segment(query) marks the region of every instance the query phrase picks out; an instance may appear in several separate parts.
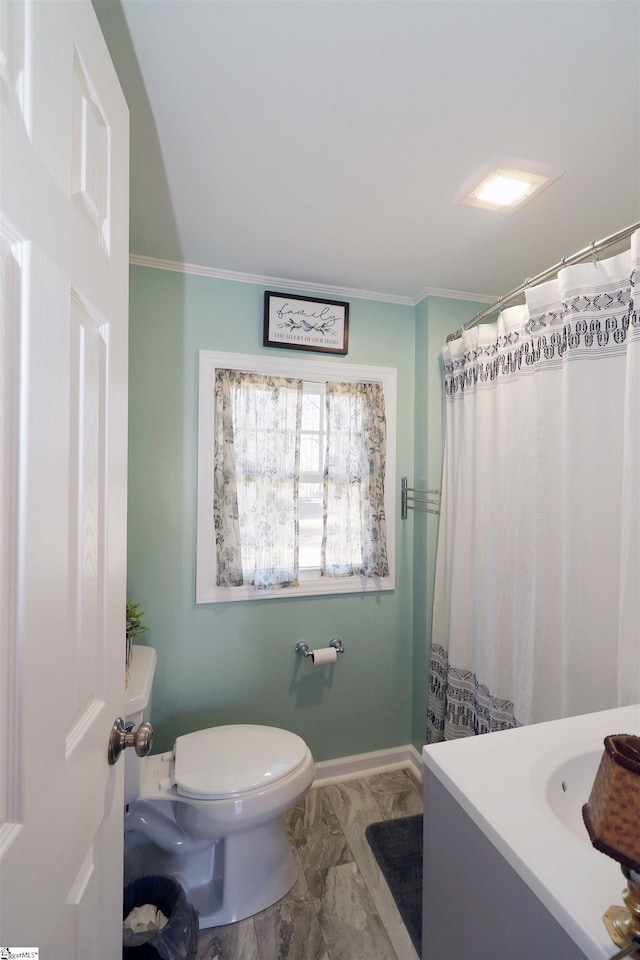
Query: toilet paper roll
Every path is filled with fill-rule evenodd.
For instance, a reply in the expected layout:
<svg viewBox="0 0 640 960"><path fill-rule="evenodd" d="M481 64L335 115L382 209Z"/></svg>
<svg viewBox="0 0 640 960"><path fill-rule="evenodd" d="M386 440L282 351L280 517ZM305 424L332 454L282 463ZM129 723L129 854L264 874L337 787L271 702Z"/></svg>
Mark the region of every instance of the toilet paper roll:
<svg viewBox="0 0 640 960"><path fill-rule="evenodd" d="M336 662L337 658L337 650L333 647L329 647L312 650L311 657L314 664L323 664Z"/></svg>

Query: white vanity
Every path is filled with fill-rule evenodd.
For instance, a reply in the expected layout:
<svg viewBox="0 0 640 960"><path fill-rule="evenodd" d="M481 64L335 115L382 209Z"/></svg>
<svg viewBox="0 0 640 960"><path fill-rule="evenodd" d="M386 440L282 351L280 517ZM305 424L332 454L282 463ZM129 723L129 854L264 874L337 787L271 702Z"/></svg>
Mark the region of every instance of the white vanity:
<svg viewBox="0 0 640 960"><path fill-rule="evenodd" d="M425 803L423 924L423 960L607 960L617 952L601 918L611 904L621 904L625 881L618 863L592 848L581 814L583 804L587 802L604 748L604 736L623 733L640 734L640 704L627 707L423 747Z"/></svg>

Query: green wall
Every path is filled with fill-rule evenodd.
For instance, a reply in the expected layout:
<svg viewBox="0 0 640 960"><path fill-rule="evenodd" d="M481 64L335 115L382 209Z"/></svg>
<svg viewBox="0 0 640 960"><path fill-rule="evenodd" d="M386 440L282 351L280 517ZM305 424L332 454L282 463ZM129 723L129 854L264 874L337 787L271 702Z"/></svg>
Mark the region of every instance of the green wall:
<svg viewBox="0 0 640 960"><path fill-rule="evenodd" d="M437 534L438 516L415 511L409 513L414 531L414 549L412 561L413 595L412 611L413 618L412 699L412 719L411 742L418 747L424 740L428 677L427 672L427 637L430 633L430 601L432 593L427 590L428 579L427 554L428 547ZM428 482L427 438L429 434L428 384L434 379L429 356L430 341L428 325L428 301L424 300L415 309L415 324L414 461L414 479L408 478L409 486L423 489L440 487L440 478L433 483Z"/></svg>
<svg viewBox="0 0 640 960"><path fill-rule="evenodd" d="M438 518L411 512L407 521L396 520L396 591L372 594L195 605L195 574L198 353L200 349L293 356L291 351L262 348L263 286L132 265L130 300L130 381L128 594L141 602L150 631L140 639L156 648L158 661L152 708L157 750L170 749L176 736L204 726L249 721L283 727L302 735L319 761L413 743L419 750L424 738L428 680L427 669ZM397 367L398 375L397 478L406 475L413 487L439 487L442 458L442 385L440 351L446 335L473 317L479 304L430 297L416 307L357 299L350 299L349 362ZM325 646L333 635L342 637L346 650L333 667L315 667L293 652L297 640L304 639L312 646Z"/></svg>
<svg viewBox="0 0 640 960"><path fill-rule="evenodd" d="M291 729L307 741L317 761L406 744L411 734L412 616L412 526L397 521L396 591L362 595L239 602L196 606L194 599L196 507L197 379L198 351L202 348L293 357L292 351L262 348L262 286L134 266L131 270L128 594L141 602L151 631L141 639L156 648L159 660L151 707L158 750L170 749L176 736L204 726L234 722L257 722ZM398 371L397 475L413 474L414 346L414 307L356 299L350 301L349 353L344 362L395 366ZM346 650L333 667L315 667L294 653L295 642L303 638L312 646L326 646L333 635L341 636Z"/></svg>

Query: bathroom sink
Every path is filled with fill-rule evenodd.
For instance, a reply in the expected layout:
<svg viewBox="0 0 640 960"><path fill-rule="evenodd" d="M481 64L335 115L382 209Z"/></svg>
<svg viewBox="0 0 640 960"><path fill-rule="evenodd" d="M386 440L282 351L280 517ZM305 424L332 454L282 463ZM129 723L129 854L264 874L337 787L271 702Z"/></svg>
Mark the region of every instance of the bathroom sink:
<svg viewBox="0 0 640 960"><path fill-rule="evenodd" d="M575 755L559 764L548 777L546 788L546 798L552 812L565 827L585 842L590 843L582 817L582 807L588 801L604 749L591 749Z"/></svg>

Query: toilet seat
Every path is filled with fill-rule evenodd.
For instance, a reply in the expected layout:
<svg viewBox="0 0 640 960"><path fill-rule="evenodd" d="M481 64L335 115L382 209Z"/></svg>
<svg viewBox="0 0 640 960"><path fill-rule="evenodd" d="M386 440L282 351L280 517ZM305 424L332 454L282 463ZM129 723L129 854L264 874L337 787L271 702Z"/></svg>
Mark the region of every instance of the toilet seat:
<svg viewBox="0 0 640 960"><path fill-rule="evenodd" d="M302 765L308 752L305 742L298 736L288 731L260 725L238 724L205 729L178 737L175 743L175 762L173 779L179 795L195 799L211 800L238 797L264 788L290 775Z"/></svg>

